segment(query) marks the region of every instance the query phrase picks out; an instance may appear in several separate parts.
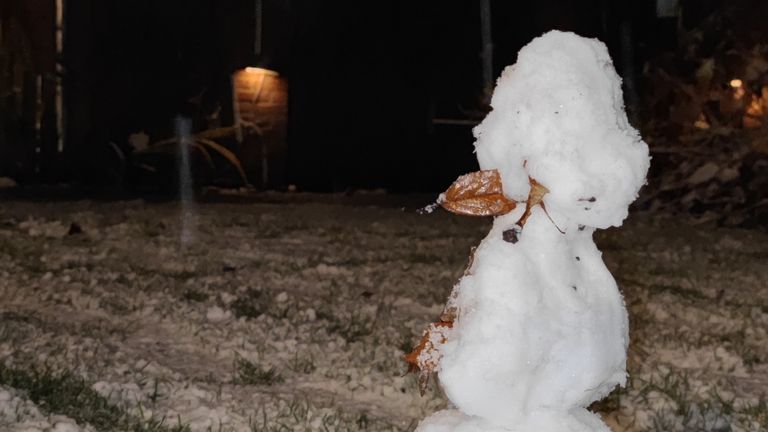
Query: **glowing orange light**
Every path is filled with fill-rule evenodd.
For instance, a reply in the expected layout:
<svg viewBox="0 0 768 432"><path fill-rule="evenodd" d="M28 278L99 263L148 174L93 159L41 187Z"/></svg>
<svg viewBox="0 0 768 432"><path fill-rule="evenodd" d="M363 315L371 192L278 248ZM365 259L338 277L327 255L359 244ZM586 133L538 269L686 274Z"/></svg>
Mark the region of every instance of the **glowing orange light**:
<svg viewBox="0 0 768 432"><path fill-rule="evenodd" d="M743 81L740 79L733 79L728 83L734 90L733 96L735 100L739 100L743 98L746 92Z"/></svg>
<svg viewBox="0 0 768 432"><path fill-rule="evenodd" d="M749 128L756 128L762 126L763 123L762 118L765 114L765 113L761 99L753 95L751 100L749 104L746 108L745 114L743 118L743 123L744 127Z"/></svg>
<svg viewBox="0 0 768 432"><path fill-rule="evenodd" d="M251 74L263 74L267 75L278 76L278 72L271 70L258 67L246 67L244 72Z"/></svg>
<svg viewBox="0 0 768 432"><path fill-rule="evenodd" d="M701 113L698 118L694 124L694 128L695 127L699 129L706 130L710 128L710 125L705 116L704 113Z"/></svg>

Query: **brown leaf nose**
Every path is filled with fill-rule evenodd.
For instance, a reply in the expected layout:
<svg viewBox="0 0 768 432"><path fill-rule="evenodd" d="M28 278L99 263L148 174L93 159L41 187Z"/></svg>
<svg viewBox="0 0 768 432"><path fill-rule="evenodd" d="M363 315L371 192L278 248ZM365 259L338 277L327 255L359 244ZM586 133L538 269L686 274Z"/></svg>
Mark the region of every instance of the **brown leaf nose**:
<svg viewBox="0 0 768 432"><path fill-rule="evenodd" d="M515 209L518 203L510 199L504 195L500 173L495 170L483 170L460 176L439 198L437 203L448 211L456 214L474 216L498 216L506 214ZM544 197L550 190L534 179L529 176L530 189L525 211L516 224L522 229L531 213L533 207L540 204L549 218L543 202ZM517 235L512 238L510 233L508 237L504 237L507 242L516 243ZM555 226L562 234L564 232L552 221ZM596 198L589 198L588 202L594 202Z"/></svg>
<svg viewBox="0 0 768 432"><path fill-rule="evenodd" d="M517 203L504 195L500 175L497 170L484 170L460 176L439 199L438 203L445 209L455 214L474 216L497 216L509 213L516 208Z"/></svg>

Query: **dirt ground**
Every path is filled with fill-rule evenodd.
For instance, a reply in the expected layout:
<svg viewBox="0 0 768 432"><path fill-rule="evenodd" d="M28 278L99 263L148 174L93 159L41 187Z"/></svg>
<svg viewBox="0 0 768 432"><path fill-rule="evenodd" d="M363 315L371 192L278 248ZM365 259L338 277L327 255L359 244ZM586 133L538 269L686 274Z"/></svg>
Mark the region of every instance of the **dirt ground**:
<svg viewBox="0 0 768 432"><path fill-rule="evenodd" d="M410 431L426 415L448 404L435 384L420 398L415 377L408 375L401 356L417 342L426 324L438 317L445 299L465 267L470 247L477 244L489 228L489 220L456 217L439 211L426 216L398 206L395 197L383 205L347 201L342 198L263 203L195 205L183 218L178 203L72 201L62 202L3 201L0 205L0 429L14 431L149 430L246 431ZM595 406L616 431L768 431L768 236L765 232L718 228L651 214L634 214L622 228L597 233L597 242L626 299L631 325L628 385Z"/></svg>

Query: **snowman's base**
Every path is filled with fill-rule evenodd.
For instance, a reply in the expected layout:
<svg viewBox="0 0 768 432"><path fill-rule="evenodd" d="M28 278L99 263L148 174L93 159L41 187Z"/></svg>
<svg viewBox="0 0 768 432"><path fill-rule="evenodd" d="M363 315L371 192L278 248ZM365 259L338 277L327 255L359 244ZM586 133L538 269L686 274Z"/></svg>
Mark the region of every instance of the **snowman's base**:
<svg viewBox="0 0 768 432"><path fill-rule="evenodd" d="M528 415L514 424L502 425L495 424L487 420L477 417L468 416L457 410L445 410L438 412L423 420L414 432L611 432L607 425L603 423L599 416L583 408L576 408L565 412L544 410L535 412Z"/></svg>

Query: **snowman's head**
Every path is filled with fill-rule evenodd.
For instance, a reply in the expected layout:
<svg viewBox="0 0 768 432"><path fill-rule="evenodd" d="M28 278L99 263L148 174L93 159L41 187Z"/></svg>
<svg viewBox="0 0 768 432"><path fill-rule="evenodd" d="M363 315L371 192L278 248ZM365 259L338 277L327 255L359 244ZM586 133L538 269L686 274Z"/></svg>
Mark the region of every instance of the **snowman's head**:
<svg viewBox="0 0 768 432"><path fill-rule="evenodd" d="M562 228L579 225L601 228L620 225L627 214L627 209L644 183L649 164L648 148L634 128L629 125L624 109L619 78L614 69L605 45L597 40L584 38L571 33L552 31L534 40L520 51L515 65L506 68L498 80L491 103L493 110L475 130L477 156L482 170L497 169L501 174L504 193L512 199L524 201L528 195L530 176L550 190L544 199L548 212Z"/></svg>

